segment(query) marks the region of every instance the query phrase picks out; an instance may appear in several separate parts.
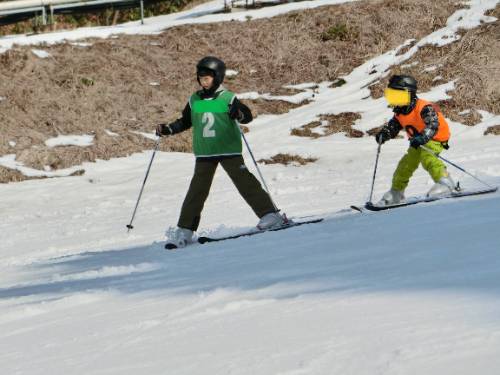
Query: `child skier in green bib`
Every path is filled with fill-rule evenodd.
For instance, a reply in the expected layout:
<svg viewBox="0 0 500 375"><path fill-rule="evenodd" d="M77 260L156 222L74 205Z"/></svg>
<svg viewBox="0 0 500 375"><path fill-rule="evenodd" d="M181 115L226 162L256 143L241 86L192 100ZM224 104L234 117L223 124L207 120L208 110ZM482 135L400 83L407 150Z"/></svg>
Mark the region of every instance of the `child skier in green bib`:
<svg viewBox="0 0 500 375"><path fill-rule="evenodd" d="M197 65L197 80L202 88L191 96L182 113L182 117L170 124L161 124L157 126L156 132L158 136L166 136L176 134L188 129L193 128L193 151L196 157L195 170L186 196L184 200L176 229L167 233L170 242L178 247L183 247L192 242L194 233L198 227L203 207L208 195L217 166L221 165L229 176L242 196L260 219L257 225L258 229L266 229L283 225L286 219L278 213L270 197L264 190L253 174L249 172L245 165L242 155L242 145L240 129L238 123L246 124L252 121L253 117L250 109L236 98L235 94L222 87L226 69L224 62L217 58L208 56L200 60Z"/></svg>

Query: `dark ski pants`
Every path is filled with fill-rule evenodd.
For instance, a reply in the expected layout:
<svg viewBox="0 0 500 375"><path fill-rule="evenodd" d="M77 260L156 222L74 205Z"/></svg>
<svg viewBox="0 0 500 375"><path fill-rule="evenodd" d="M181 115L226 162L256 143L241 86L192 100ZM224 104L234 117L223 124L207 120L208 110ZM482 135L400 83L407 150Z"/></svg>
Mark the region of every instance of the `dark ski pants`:
<svg viewBox="0 0 500 375"><path fill-rule="evenodd" d="M196 231L198 227L202 210L209 193L215 172L219 163L229 176L241 195L250 206L256 215L260 218L268 213L276 211L270 197L252 173L247 168L241 155L237 156L217 159L198 159L196 160L194 173L186 196L183 203L180 216L178 223L178 227L190 229Z"/></svg>

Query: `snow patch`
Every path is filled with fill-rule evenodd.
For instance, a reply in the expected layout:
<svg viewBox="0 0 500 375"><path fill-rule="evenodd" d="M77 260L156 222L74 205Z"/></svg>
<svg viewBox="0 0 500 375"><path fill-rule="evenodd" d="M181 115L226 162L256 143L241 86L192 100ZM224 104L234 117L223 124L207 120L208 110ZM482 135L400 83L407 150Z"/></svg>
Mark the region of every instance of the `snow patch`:
<svg viewBox="0 0 500 375"><path fill-rule="evenodd" d="M423 69L425 70L422 71L427 72L432 72L437 70L440 66L438 65L431 65L433 66L429 66Z"/></svg>
<svg viewBox="0 0 500 375"><path fill-rule="evenodd" d="M142 137L156 141L158 138L155 133L148 133L137 131L130 131L130 133L133 133L142 136Z"/></svg>
<svg viewBox="0 0 500 375"><path fill-rule="evenodd" d="M320 86L316 83L307 83L303 85L289 86L284 86L284 88L291 88L296 89L300 86L300 90L305 90L294 95L284 95L274 96L269 93L265 93L261 94L257 92L250 92L237 94L238 99L256 100L260 98L271 101L275 100L284 101L295 104L300 104L305 101L313 99L316 95L315 90L310 89L309 87L316 87ZM322 85L329 85L330 81L326 83L322 83Z"/></svg>
<svg viewBox="0 0 500 375"><path fill-rule="evenodd" d="M410 68L418 65L419 63L420 62L416 61L408 64L403 64L402 63L401 68Z"/></svg>
<svg viewBox="0 0 500 375"><path fill-rule="evenodd" d="M308 83L304 83L295 85L287 85L283 86L284 88L300 90L311 89L317 87L317 83L313 82L306 82Z"/></svg>
<svg viewBox="0 0 500 375"><path fill-rule="evenodd" d="M106 134L110 136L117 137L119 136L119 134L111 131L107 129L104 130Z"/></svg>
<svg viewBox="0 0 500 375"><path fill-rule="evenodd" d="M16 161L16 154L8 154L0 157L0 166L11 169L17 170L27 177L63 177L68 176L82 169L82 166L75 166L70 168L57 170L58 171L43 171L31 168L24 166L23 162Z"/></svg>
<svg viewBox="0 0 500 375"><path fill-rule="evenodd" d="M73 42L71 43L70 44L70 45L78 47L83 47L83 48L87 47L91 47L93 45L92 43L80 42Z"/></svg>
<svg viewBox="0 0 500 375"><path fill-rule="evenodd" d="M38 57L43 59L46 58L50 57L51 55L47 52L43 50L35 49L31 49L32 53L36 55Z"/></svg>
<svg viewBox="0 0 500 375"><path fill-rule="evenodd" d="M46 140L45 143L50 148L54 147L63 146L72 146L87 147L93 145L94 135L60 135L57 137L51 138Z"/></svg>
<svg viewBox="0 0 500 375"><path fill-rule="evenodd" d="M248 92L244 93L240 93L236 96L240 99L245 100L256 100L260 98L262 96L257 92Z"/></svg>

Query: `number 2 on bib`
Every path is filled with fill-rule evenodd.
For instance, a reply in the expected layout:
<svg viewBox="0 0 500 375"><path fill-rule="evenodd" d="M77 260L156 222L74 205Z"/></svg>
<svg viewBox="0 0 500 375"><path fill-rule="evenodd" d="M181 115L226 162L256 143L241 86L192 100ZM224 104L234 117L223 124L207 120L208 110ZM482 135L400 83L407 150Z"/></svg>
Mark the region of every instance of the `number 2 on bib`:
<svg viewBox="0 0 500 375"><path fill-rule="evenodd" d="M207 113L203 113L202 119L203 129L203 137L208 138L215 137L216 135L215 129L211 128L213 127L215 122L215 118L213 114L209 112L205 112Z"/></svg>

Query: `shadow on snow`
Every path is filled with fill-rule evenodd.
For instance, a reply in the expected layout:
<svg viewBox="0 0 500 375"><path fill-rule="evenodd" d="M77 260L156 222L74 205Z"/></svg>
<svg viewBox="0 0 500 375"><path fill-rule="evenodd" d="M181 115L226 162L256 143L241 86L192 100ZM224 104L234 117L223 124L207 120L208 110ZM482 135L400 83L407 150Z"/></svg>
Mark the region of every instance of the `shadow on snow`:
<svg viewBox="0 0 500 375"><path fill-rule="evenodd" d="M96 290L116 290L122 293L156 292L166 294L184 294L204 292L226 288L246 291L266 289L269 296L277 298L290 298L308 293L369 292L387 291L402 292L425 290L448 291L468 290L477 293L500 294L500 249L497 231L500 206L500 198L496 195L489 198L438 202L374 214L349 215L327 220L323 223L293 228L283 232L272 232L248 238L196 246L171 252L164 250L160 244L107 251L88 252L73 256L62 257L31 265L22 271L34 276L24 284L0 289L0 299L34 296L43 299Z"/></svg>

